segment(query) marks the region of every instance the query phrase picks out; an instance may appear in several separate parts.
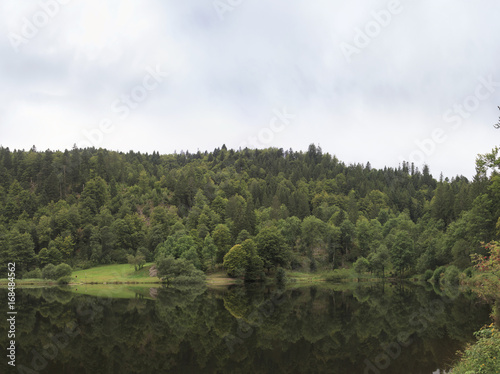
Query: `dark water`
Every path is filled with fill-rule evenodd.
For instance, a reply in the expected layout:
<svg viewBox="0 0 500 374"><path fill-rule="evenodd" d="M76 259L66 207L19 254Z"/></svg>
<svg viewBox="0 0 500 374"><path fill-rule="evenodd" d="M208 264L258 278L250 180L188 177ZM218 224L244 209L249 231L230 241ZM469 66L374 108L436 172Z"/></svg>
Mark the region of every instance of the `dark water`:
<svg viewBox="0 0 500 374"><path fill-rule="evenodd" d="M474 340L473 332L489 321L490 307L469 294L448 293L441 295L430 289L414 286L371 284L346 289L306 288L285 291L261 286L228 288L212 290L203 287L173 289L125 288L113 292L114 298L89 296L54 288L17 290L16 343L16 369L9 367L4 353L0 365L1 373L178 373L383 373L427 374L445 372L456 359L455 352ZM7 353L6 290L1 289L0 296L3 317L0 326L0 348ZM87 286L87 291L106 295L111 293ZM134 298L115 298L129 295Z"/></svg>

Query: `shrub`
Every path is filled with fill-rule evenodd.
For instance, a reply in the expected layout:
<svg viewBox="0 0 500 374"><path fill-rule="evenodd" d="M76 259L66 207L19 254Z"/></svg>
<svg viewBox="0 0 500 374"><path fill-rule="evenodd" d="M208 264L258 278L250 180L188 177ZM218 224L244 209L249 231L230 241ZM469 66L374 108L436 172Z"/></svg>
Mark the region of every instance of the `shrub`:
<svg viewBox="0 0 500 374"><path fill-rule="evenodd" d="M54 272L54 278L51 279L58 279L62 277L66 277L70 276L73 270L72 269L68 264L62 263L55 267Z"/></svg>
<svg viewBox="0 0 500 374"><path fill-rule="evenodd" d="M43 268L42 273L43 279L55 279L54 274L55 276L55 268L57 267L50 263Z"/></svg>
<svg viewBox="0 0 500 374"><path fill-rule="evenodd" d="M127 255L127 260L130 265L134 266L135 271L137 271L141 269L145 264L146 263L145 258L145 257L142 253L138 252L139 253L135 256L131 255Z"/></svg>
<svg viewBox="0 0 500 374"><path fill-rule="evenodd" d="M470 267L464 270L464 275L465 273L466 277L471 278L473 275L473 271L472 267Z"/></svg>
<svg viewBox="0 0 500 374"><path fill-rule="evenodd" d="M122 264L128 263L127 262L127 251L124 249L116 249L111 252L111 258L110 260L115 263Z"/></svg>
<svg viewBox="0 0 500 374"><path fill-rule="evenodd" d="M27 272L23 275L23 279L41 279L42 277L42 271L38 268L34 269L34 270Z"/></svg>
<svg viewBox="0 0 500 374"><path fill-rule="evenodd" d="M196 269L192 263L184 259L175 259L171 256L167 256L161 255L156 262L157 269L159 278L168 283L176 283L180 284L197 283L205 280L205 274L201 271Z"/></svg>
<svg viewBox="0 0 500 374"><path fill-rule="evenodd" d="M427 281L432 278L434 272L432 270L428 269L427 269L424 274L423 276L423 280L426 281Z"/></svg>
<svg viewBox="0 0 500 374"><path fill-rule="evenodd" d="M455 374L486 373L496 373L500 372L500 360L498 359L500 356L500 332L492 323L491 325L475 333L478 340L476 344L468 347L462 356L461 360L451 373Z"/></svg>
<svg viewBox="0 0 500 374"><path fill-rule="evenodd" d="M53 264L49 264L44 267L42 271L42 275L44 279L47 279L56 280L62 277L70 276L72 272L72 268L68 265L64 263L55 266Z"/></svg>
<svg viewBox="0 0 500 374"><path fill-rule="evenodd" d="M356 273L360 275L367 271L368 271L370 265L369 261L365 258L363 257L359 257L353 265L353 267Z"/></svg>

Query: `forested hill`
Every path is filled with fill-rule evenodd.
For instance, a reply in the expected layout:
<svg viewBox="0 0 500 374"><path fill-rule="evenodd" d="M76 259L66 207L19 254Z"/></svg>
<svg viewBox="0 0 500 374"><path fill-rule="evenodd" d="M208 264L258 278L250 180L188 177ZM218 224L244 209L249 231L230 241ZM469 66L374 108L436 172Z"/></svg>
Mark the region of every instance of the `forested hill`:
<svg viewBox="0 0 500 374"><path fill-rule="evenodd" d="M189 258L201 269L206 270L210 262L221 262L230 248L248 238L254 238L265 247L264 239L258 240L258 234L265 231L268 238L274 236L275 244L285 248L280 260L265 259L267 264L296 268L304 267L306 258L326 268L335 268L365 257L373 264L373 271L389 266L397 270L422 272L450 262L463 269L470 266L469 253L481 250L480 242L496 238L495 225L499 215L500 191L494 178L478 175L472 182L463 177L436 181L425 166L422 170L405 163L398 168L373 169L369 165L347 165L314 145L310 145L307 152L277 149L235 151L224 146L209 153L152 154L126 153L91 148L60 151L13 151L0 147L0 251L3 273L6 261L16 261L19 271L65 262L73 266L86 267L99 264L127 262L127 255L143 254L149 261L153 260L158 246L176 240L177 256L190 251ZM258 247L260 257L266 257L265 248ZM207 247L215 248L214 255Z"/></svg>

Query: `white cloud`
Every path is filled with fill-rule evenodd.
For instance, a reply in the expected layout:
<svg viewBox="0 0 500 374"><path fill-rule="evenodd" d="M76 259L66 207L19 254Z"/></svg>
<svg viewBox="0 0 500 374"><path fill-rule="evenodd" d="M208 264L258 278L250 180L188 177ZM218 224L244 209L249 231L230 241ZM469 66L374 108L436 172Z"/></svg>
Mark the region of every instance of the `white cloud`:
<svg viewBox="0 0 500 374"><path fill-rule="evenodd" d="M113 149L170 152L174 150L210 150L223 144L235 147L268 126L274 109L286 106L298 118L264 145L305 150L312 141L347 163L370 161L374 167L397 166L401 157L416 150L415 142L429 137L436 128L445 128L449 137L425 158L434 174L473 176L475 154L487 152L494 146L499 133L492 126L497 118L496 105L500 105L500 91L494 93L454 131L443 119L444 112L474 93L479 78L497 74L500 36L492 31L499 18L500 8L493 0L473 3L465 1L401 1L402 8L369 44L347 62L339 46L342 42L352 43L357 29L363 30L374 17L372 12L387 9L389 1L335 1L319 0L313 3L280 0L276 2L244 1L220 19L211 1L170 2L129 0L68 2L16 53L9 42L9 32L21 33L25 16L29 21L49 0L20 2L8 0L0 3L0 134L0 144L14 148L66 148L82 140L83 131L98 128L101 119L111 118L116 125L114 130L106 134L99 145ZM173 73L122 121L111 108L113 102L142 82L146 67L158 66Z"/></svg>

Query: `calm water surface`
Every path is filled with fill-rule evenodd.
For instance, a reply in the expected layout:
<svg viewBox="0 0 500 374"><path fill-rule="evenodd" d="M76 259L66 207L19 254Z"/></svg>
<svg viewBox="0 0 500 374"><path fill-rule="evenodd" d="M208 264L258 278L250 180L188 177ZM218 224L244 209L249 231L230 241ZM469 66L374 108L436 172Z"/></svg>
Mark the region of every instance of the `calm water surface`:
<svg viewBox="0 0 500 374"><path fill-rule="evenodd" d="M17 289L16 344L16 369L8 367L5 353L0 366L1 373L155 373L351 373L421 374L444 373L456 359L455 352L474 340L473 333L489 321L490 307L471 295L451 291L441 293L429 288L378 283L369 285L313 287L285 290L261 286L208 289L204 287L159 288L86 286L65 290L57 288ZM7 327L5 317L0 324L0 347L7 352ZM7 290L1 288L2 312L6 317Z"/></svg>

